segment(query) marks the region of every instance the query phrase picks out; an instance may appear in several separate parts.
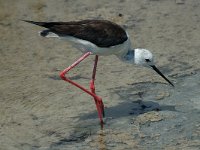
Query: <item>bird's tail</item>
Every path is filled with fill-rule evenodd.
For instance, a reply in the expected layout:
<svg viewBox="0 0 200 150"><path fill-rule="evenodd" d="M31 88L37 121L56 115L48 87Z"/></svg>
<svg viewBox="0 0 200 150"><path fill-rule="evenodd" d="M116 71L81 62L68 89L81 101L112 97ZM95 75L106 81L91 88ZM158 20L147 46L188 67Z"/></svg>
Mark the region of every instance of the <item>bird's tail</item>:
<svg viewBox="0 0 200 150"><path fill-rule="evenodd" d="M46 27L46 23L44 22L38 22L27 20L20 20L22 21L33 24L44 27Z"/></svg>
<svg viewBox="0 0 200 150"><path fill-rule="evenodd" d="M39 32L39 35L43 37L55 37L53 38L58 37L59 37L59 36L48 29L44 30L43 30ZM20 20L28 23L34 24L39 26L48 28L49 27L51 23L45 22L38 22L27 20Z"/></svg>

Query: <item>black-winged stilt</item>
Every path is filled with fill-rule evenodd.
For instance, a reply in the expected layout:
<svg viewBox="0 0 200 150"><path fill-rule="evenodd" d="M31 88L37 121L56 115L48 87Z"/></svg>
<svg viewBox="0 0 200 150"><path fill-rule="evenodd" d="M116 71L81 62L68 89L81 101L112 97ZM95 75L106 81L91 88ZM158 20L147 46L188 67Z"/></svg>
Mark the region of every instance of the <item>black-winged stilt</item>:
<svg viewBox="0 0 200 150"><path fill-rule="evenodd" d="M103 102L100 97L96 95L94 82L95 78L98 59L98 55L111 55L111 54L115 55L122 61L128 63L140 65L145 67L149 67L156 71L159 75L163 77L168 83L174 86L172 82L171 82L158 70L154 64L153 55L149 50L145 49L132 49L130 39L128 34L123 28L116 24L112 22L105 20L85 20L81 21L61 22L38 22L23 20L23 21L34 24L40 26L47 28L41 31L40 35L44 37L53 37L62 39L70 41L73 45L83 53L83 55L71 65L60 73L60 77L64 80L79 88L93 97L96 104L96 106L101 125L103 128L104 106ZM90 83L90 90L89 90L75 82L71 80L64 75L69 71L77 65L91 54L95 55L95 59L93 71L92 76Z"/></svg>

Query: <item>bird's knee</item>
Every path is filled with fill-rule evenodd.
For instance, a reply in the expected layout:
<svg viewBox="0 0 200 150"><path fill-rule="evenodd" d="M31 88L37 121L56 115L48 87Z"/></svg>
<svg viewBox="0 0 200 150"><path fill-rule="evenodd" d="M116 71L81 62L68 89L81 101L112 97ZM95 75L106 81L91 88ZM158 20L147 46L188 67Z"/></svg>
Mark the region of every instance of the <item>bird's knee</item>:
<svg viewBox="0 0 200 150"><path fill-rule="evenodd" d="M60 72L60 78L63 80L66 78L64 72Z"/></svg>

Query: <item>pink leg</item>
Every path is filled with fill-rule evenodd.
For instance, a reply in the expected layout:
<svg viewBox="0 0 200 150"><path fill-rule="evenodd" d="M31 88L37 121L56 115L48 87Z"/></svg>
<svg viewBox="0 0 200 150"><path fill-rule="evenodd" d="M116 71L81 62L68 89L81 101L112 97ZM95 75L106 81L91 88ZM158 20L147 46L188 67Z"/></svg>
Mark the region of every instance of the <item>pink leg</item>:
<svg viewBox="0 0 200 150"><path fill-rule="evenodd" d="M98 105L102 103L102 99L96 95L96 94L92 92L80 85L66 77L65 74L80 63L82 61L90 55L92 54L91 52L87 52L71 65L60 73L60 75L61 79L62 79L67 82L68 82L73 85L79 88L93 97L95 101L98 113L99 119L100 119L101 127L103 123L102 110L101 106Z"/></svg>
<svg viewBox="0 0 200 150"><path fill-rule="evenodd" d="M98 60L98 54L97 56L96 54L95 59L93 70L92 78L90 82L90 86L91 92L95 94L95 87L94 83L96 75L96 72ZM94 98L94 99L96 103L96 105L100 105L98 106L102 109L101 110L103 117L105 116L104 110L104 106L103 101L99 101ZM100 104L97 104L98 103Z"/></svg>

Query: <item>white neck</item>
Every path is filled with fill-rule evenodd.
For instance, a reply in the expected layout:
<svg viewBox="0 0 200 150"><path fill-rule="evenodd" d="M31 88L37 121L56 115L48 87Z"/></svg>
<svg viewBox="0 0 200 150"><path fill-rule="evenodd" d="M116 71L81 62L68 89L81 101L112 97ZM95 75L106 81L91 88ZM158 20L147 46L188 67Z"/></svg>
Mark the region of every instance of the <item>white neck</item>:
<svg viewBox="0 0 200 150"><path fill-rule="evenodd" d="M135 50L128 50L128 52L122 55L118 56L117 57L122 61L126 63L134 63L135 57Z"/></svg>

